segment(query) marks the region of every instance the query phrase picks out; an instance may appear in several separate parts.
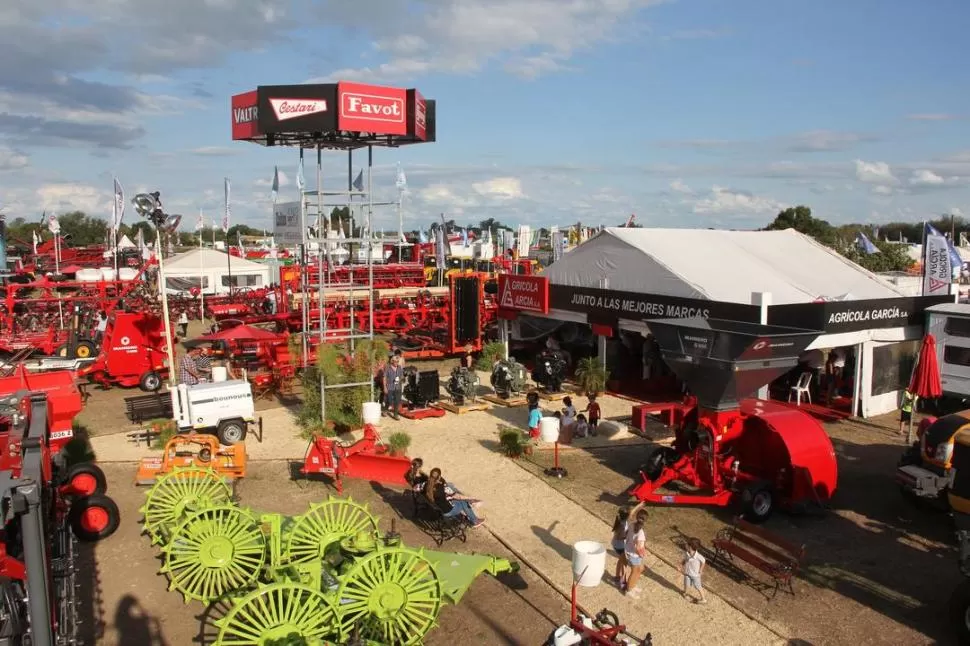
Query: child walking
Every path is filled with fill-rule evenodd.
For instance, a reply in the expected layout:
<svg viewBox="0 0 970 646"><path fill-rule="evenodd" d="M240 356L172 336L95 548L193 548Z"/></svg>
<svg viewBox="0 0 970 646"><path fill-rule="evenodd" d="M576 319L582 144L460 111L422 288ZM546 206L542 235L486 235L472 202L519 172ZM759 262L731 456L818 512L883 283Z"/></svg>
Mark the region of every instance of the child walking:
<svg viewBox="0 0 970 646"><path fill-rule="evenodd" d="M627 522L630 515L630 510L625 507L621 507L617 510L612 529L611 547L617 557L617 561L612 581L618 588L623 589L624 581L624 569L626 565L624 557L627 526Z"/></svg>
<svg viewBox="0 0 970 646"><path fill-rule="evenodd" d="M642 502L629 514L633 521L627 520L628 526L624 548L624 554L626 581L621 588L626 596L637 600L640 596L637 585L643 569L643 561L646 556L646 544L644 527L648 516L646 510L642 509Z"/></svg>
<svg viewBox="0 0 970 646"><path fill-rule="evenodd" d="M598 432L597 429L601 414L600 406L596 401L596 394L589 395L587 407L582 412L589 412L589 419L588 423L589 427L589 431L591 435L596 436Z"/></svg>
<svg viewBox="0 0 970 646"><path fill-rule="evenodd" d="M702 584L702 575L706 564L706 560L699 550L700 546L700 541L696 538L690 538L687 542L685 554L680 569L684 576L683 583L683 595L685 599L690 599L689 588L693 587L697 590L699 597L697 603L706 605L707 601Z"/></svg>

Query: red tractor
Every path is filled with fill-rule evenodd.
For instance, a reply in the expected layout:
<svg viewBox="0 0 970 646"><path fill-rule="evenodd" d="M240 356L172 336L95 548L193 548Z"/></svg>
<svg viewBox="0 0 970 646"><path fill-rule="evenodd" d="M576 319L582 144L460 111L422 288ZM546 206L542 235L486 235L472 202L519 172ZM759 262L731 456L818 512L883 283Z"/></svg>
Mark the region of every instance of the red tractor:
<svg viewBox="0 0 970 646"><path fill-rule="evenodd" d="M668 319L647 321L668 366L692 391L684 404L674 405L680 413L673 446L656 448L641 468L640 480L629 492L639 500L662 504L728 505L740 501L746 518L753 522L764 522L778 506L793 510L828 502L837 488L837 461L831 441L817 419L789 405L748 398L758 389L797 365L798 357L821 333L815 331L734 321L699 319ZM674 482L683 485L676 491L659 491Z"/></svg>
<svg viewBox="0 0 970 646"><path fill-rule="evenodd" d="M316 436L307 451L303 465L300 470L303 475L322 474L332 479L338 493L342 493L342 477L356 478L403 487L407 486L405 476L410 467L409 457L391 455L375 427L370 424L365 424L362 439L350 445L342 444L337 438Z"/></svg>

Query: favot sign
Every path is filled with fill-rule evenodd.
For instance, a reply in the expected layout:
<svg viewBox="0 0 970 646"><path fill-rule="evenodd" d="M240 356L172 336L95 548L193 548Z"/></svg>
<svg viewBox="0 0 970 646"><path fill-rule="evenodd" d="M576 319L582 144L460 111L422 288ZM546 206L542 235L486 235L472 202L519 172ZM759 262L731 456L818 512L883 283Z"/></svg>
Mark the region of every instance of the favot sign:
<svg viewBox="0 0 970 646"><path fill-rule="evenodd" d="M540 276L521 276L506 274L500 274L498 278L499 309L545 314L549 312L549 287L548 278Z"/></svg>
<svg viewBox="0 0 970 646"><path fill-rule="evenodd" d="M391 135L408 135L407 106L407 90L404 89L345 82L339 82L337 90L338 105L337 126L339 130Z"/></svg>

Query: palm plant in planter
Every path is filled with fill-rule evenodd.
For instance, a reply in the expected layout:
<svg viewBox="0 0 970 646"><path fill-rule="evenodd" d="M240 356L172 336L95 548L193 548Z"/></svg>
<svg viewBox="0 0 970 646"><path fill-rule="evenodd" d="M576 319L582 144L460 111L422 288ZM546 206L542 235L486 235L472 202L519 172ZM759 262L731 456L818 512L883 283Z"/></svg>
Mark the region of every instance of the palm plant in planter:
<svg viewBox="0 0 970 646"><path fill-rule="evenodd" d="M527 454L532 453L532 445L521 431L513 426L500 426L498 433L498 442L506 456L512 458L516 458L524 453Z"/></svg>
<svg viewBox="0 0 970 646"><path fill-rule="evenodd" d="M609 373L599 360L598 357L586 357L579 360L575 371L575 377L578 387L588 396L601 394L604 389L609 378Z"/></svg>

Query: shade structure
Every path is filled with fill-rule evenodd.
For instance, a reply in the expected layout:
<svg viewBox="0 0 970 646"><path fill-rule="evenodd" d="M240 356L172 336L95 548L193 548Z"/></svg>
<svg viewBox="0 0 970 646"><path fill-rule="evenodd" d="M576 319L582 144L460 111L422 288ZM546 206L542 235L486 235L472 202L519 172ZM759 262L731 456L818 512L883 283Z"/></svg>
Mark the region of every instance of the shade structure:
<svg viewBox="0 0 970 646"><path fill-rule="evenodd" d="M932 399L942 396L942 388L937 358L935 337L931 334L927 334L923 339L909 387L910 393L922 399Z"/></svg>
<svg viewBox="0 0 970 646"><path fill-rule="evenodd" d="M247 325L240 325L221 330L195 339L196 342L213 341L241 341L278 340L282 338L279 334L256 327Z"/></svg>

